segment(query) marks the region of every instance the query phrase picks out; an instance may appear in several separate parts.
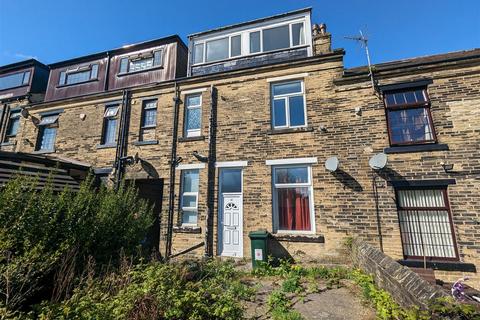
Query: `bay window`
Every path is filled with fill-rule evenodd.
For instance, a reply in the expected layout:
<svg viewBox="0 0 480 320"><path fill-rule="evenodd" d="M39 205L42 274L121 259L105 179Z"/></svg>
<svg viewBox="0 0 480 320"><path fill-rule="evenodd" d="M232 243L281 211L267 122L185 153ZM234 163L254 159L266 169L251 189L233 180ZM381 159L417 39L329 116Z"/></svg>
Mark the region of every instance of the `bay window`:
<svg viewBox="0 0 480 320"><path fill-rule="evenodd" d="M271 92L272 94L272 126L274 129L289 128L302 127L306 126L306 111L303 81L298 80L288 82L276 83L272 84Z"/></svg>
<svg viewBox="0 0 480 320"><path fill-rule="evenodd" d="M309 232L313 231L314 220L312 194L311 167L306 165L300 165L298 166L277 166L273 167L273 185L274 227L275 231L298 232Z"/></svg>
<svg viewBox="0 0 480 320"><path fill-rule="evenodd" d="M422 259L426 257L430 259L452 260L456 260L458 257L452 223L446 188L424 189L397 189L396 192L398 213L403 251L405 258Z"/></svg>
<svg viewBox="0 0 480 320"><path fill-rule="evenodd" d="M384 92L384 100L387 117L387 122L390 140L391 145L408 145L415 144L436 143L436 138L430 108L430 102L425 88L412 88L407 90Z"/></svg>
<svg viewBox="0 0 480 320"><path fill-rule="evenodd" d="M181 197L180 201L181 215L181 219L182 225L197 225L198 216L198 201L199 179L199 169L193 169L191 170L183 170L181 180Z"/></svg>

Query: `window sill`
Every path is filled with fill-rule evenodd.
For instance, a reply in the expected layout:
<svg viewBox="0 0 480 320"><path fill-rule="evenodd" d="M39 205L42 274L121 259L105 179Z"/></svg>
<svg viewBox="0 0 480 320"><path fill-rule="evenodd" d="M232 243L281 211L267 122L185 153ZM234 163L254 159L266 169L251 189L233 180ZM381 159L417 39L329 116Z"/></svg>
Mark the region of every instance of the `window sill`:
<svg viewBox="0 0 480 320"><path fill-rule="evenodd" d="M96 149L103 149L112 148L116 148L117 144L100 144L96 146Z"/></svg>
<svg viewBox="0 0 480 320"><path fill-rule="evenodd" d="M39 150L33 151L33 154L45 154L54 153L56 152L54 148L53 150Z"/></svg>
<svg viewBox="0 0 480 320"><path fill-rule="evenodd" d="M417 152L436 151L444 151L449 150L449 148L447 144L426 144L424 145L418 145L402 146L398 146L386 148L384 149L384 153L388 154L405 153Z"/></svg>
<svg viewBox="0 0 480 320"><path fill-rule="evenodd" d="M157 66L150 68L142 70L135 71L131 72L127 72L119 73L118 72L117 77L121 77L125 76L132 75L144 72L147 72L160 69L163 69L163 65L159 65L161 66Z"/></svg>
<svg viewBox="0 0 480 320"><path fill-rule="evenodd" d="M311 127L301 127L299 128L295 128L277 129L273 129L268 131L267 133L268 135L283 134L293 133L304 132L313 132L315 128Z"/></svg>
<svg viewBox="0 0 480 320"><path fill-rule="evenodd" d="M476 272L476 268L475 264L455 261L427 261L426 263L427 267L435 270L450 271L472 272ZM424 266L424 260L397 260L401 265L410 267L423 268Z"/></svg>
<svg viewBox="0 0 480 320"><path fill-rule="evenodd" d="M159 143L159 141L157 140L149 140L145 141L136 141L132 143L132 144L136 146L151 145L155 145Z"/></svg>
<svg viewBox="0 0 480 320"><path fill-rule="evenodd" d="M176 233L181 233L196 234L200 234L201 232L201 227L195 226L190 226L183 225L179 226L175 226L173 227L173 231Z"/></svg>
<svg viewBox="0 0 480 320"><path fill-rule="evenodd" d="M205 136L194 136L192 137L183 137L178 139L178 142L184 142L197 141L201 141L205 140Z"/></svg>
<svg viewBox="0 0 480 320"><path fill-rule="evenodd" d="M75 83L71 84L67 84L59 85L56 86L57 90L59 88L71 87L72 86L78 85L85 84L97 81L100 79L96 78L93 78L95 79L92 79L85 81Z"/></svg>
<svg viewBox="0 0 480 320"><path fill-rule="evenodd" d="M1 146L12 146L16 145L16 141L12 142L2 142L0 145Z"/></svg>
<svg viewBox="0 0 480 320"><path fill-rule="evenodd" d="M314 235L310 236L306 235L283 234L282 234L273 234L274 239L278 240L279 241L292 242L313 243L325 243L325 239L323 235Z"/></svg>

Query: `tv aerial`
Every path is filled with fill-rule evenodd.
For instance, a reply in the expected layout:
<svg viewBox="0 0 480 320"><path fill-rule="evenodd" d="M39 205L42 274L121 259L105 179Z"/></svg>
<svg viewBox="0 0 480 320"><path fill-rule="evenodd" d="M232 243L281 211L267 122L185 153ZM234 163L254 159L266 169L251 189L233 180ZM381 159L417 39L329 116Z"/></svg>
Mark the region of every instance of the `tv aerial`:
<svg viewBox="0 0 480 320"><path fill-rule="evenodd" d="M387 164L387 155L384 153L380 153L371 157L369 161L369 165L374 171L378 171L384 168Z"/></svg>
<svg viewBox="0 0 480 320"><path fill-rule="evenodd" d="M353 40L359 43L365 50L366 55L368 64L369 74L373 91L376 93L376 87L374 79L369 50L368 45L368 40L369 40L367 36L366 37L362 31L363 30L359 30L359 36L345 36L344 38L349 40Z"/></svg>

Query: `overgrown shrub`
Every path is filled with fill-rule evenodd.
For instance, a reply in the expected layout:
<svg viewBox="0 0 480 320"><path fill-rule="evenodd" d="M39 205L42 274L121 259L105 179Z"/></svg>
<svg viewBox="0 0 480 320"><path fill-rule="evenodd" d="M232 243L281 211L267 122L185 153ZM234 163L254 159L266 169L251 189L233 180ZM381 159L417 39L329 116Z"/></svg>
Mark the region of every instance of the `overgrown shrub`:
<svg viewBox="0 0 480 320"><path fill-rule="evenodd" d="M180 319L189 320L212 319L242 319L243 311L240 299L249 299L255 292L240 282L238 274L231 263L219 262L212 260L203 263L197 262L189 262L182 264L169 264L157 262L151 262L147 264L139 264L126 271L114 273L88 282L82 287L77 288L73 296L68 300L59 304L49 304L45 303L41 306L37 316L41 319L100 319L104 320L115 319Z"/></svg>
<svg viewBox="0 0 480 320"><path fill-rule="evenodd" d="M45 187L40 189L35 179L20 177L10 181L0 191L0 312L7 313L35 302L40 298L49 298L53 295L60 300L72 286L72 282L76 275L81 274L88 258L92 256L97 266L114 265L122 250L127 255L132 254L143 240L152 220L151 211L145 202L139 200L135 189L122 184L117 192L107 187L94 188L91 177L82 183L78 192L72 192L67 189L56 193L51 182L47 182Z"/></svg>

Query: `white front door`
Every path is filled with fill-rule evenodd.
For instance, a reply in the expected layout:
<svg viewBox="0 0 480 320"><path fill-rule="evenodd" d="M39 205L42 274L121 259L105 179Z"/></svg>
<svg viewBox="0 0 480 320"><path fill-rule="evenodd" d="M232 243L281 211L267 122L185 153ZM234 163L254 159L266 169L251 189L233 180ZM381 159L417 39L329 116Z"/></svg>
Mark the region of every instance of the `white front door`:
<svg viewBox="0 0 480 320"><path fill-rule="evenodd" d="M242 169L233 169L229 168L220 170L220 187L219 220L219 254L223 256L243 257L243 206L242 183Z"/></svg>

